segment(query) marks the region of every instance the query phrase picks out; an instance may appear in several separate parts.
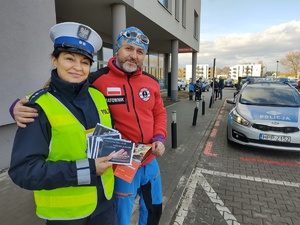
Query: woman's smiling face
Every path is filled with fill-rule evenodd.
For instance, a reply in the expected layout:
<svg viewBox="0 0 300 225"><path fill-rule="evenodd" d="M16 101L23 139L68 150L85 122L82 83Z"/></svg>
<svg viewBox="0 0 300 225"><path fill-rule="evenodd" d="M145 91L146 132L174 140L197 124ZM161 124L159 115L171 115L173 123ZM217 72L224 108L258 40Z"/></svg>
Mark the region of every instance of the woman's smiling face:
<svg viewBox="0 0 300 225"><path fill-rule="evenodd" d="M77 53L69 52L61 52L58 58L56 58L52 56L51 60L54 67L57 68L57 71L59 78L67 82L74 83L79 83L85 80L89 74L90 72L91 63L90 59L83 55Z"/></svg>

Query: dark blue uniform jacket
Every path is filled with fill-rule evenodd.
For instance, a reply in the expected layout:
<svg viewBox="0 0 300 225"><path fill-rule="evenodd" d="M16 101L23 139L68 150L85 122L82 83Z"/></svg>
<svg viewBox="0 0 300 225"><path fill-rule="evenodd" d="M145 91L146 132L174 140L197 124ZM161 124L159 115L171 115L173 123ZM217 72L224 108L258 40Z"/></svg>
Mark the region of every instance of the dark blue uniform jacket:
<svg viewBox="0 0 300 225"><path fill-rule="evenodd" d="M53 70L51 76L51 83L49 88L43 89L36 93L34 98L30 100L30 106L38 109L39 115L33 123L27 124L27 128L18 128L15 138L12 151L10 168L8 173L14 183L25 189L31 190L52 189L60 187L73 186L78 186L76 162L59 161L57 162L45 161L48 155L49 149L49 145L51 138L51 129L50 124L44 112L39 105L34 104L35 98L44 92L48 91L66 106L86 129L94 128L99 120L99 116L94 103L88 92L89 84L87 80L85 82L77 84L75 83L71 84L59 79L55 70ZM103 189L100 178L96 174L95 163L93 159L89 159L90 172L91 176L91 185L98 187L98 207L94 213L100 212L113 205L113 200L107 201L104 196Z"/></svg>

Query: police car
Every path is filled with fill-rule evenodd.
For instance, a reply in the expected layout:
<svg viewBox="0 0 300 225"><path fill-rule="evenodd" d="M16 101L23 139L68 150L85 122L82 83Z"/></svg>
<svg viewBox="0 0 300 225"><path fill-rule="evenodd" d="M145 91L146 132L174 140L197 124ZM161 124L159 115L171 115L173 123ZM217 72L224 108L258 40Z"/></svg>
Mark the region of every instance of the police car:
<svg viewBox="0 0 300 225"><path fill-rule="evenodd" d="M258 79L251 78L246 81L241 90L235 97L234 99L227 99L227 103L235 105L228 115L227 137L228 143L234 142L242 145L263 148L283 150L289 150L300 151L300 95L298 91L288 83L288 79L256 78Z"/></svg>

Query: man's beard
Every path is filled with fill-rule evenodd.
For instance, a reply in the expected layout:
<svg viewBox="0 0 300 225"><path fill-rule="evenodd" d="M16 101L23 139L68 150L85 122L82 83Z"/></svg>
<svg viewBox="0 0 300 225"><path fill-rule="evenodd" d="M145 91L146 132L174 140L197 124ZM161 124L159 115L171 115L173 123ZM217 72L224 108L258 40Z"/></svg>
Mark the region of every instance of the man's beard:
<svg viewBox="0 0 300 225"><path fill-rule="evenodd" d="M136 71L142 66L137 63L138 62L128 60L122 61L121 59L117 58L117 60L119 67L123 69L126 72L131 73Z"/></svg>
<svg viewBox="0 0 300 225"><path fill-rule="evenodd" d="M138 70L138 68L137 64L134 64L130 63L130 64L125 61L122 65L121 63L121 68L125 71L129 73L130 73L134 72Z"/></svg>

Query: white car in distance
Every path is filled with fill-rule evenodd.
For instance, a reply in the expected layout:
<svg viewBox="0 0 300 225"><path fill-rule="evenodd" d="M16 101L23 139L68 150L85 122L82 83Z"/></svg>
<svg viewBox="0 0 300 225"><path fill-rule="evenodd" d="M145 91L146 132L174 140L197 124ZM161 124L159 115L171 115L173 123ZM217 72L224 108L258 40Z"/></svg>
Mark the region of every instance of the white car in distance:
<svg viewBox="0 0 300 225"><path fill-rule="evenodd" d="M179 92L181 90L186 90L187 84L185 80L180 78L178 78L178 88Z"/></svg>

